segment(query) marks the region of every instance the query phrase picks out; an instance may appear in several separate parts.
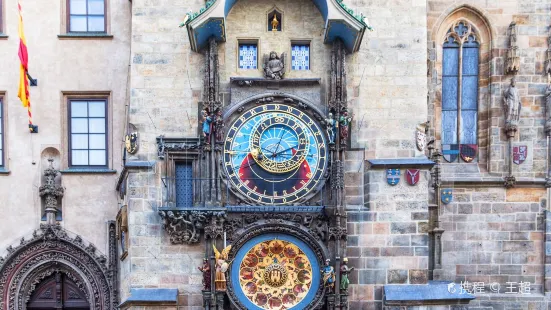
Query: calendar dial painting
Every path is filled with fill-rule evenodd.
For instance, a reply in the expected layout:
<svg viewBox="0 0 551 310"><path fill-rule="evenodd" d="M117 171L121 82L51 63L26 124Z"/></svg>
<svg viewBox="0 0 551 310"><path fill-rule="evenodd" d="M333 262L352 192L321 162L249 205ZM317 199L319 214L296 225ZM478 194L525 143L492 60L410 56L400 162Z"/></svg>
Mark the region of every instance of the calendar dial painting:
<svg viewBox="0 0 551 310"><path fill-rule="evenodd" d="M245 255L239 266L239 284L247 299L261 309L291 309L302 301L307 295L312 285L312 266L307 256L298 246L291 242L283 240L272 240L258 243L249 250Z"/></svg>
<svg viewBox="0 0 551 310"><path fill-rule="evenodd" d="M300 110L288 105L274 103L254 107L246 111L238 117L230 127L224 145L224 171L234 189L242 196L260 204L283 204L299 201L320 186L327 164L327 149L323 132L318 124L308 115Z"/></svg>

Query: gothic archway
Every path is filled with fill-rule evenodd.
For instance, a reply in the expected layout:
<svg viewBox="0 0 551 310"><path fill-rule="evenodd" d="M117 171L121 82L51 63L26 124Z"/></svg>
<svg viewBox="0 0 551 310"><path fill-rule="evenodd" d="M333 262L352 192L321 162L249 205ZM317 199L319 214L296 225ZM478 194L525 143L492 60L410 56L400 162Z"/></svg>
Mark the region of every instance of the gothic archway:
<svg viewBox="0 0 551 310"><path fill-rule="evenodd" d="M81 310L90 309L90 306L88 302L87 292L83 291L79 284L75 283L68 274L58 271L41 281L31 295L30 299L27 303L27 309L30 310L60 309Z"/></svg>
<svg viewBox="0 0 551 310"><path fill-rule="evenodd" d="M71 236L62 228L58 225L43 225L34 232L30 240L22 239L17 247L7 247L8 254L6 258L0 257L0 310L15 310L38 309L33 307L27 308L28 302L31 301L37 289L43 288L44 283L57 275L61 275L78 294L83 297L91 309L108 310L115 309L118 303L116 283L116 235L114 223L109 223L109 267L106 257L97 253L94 245L84 243L80 236Z"/></svg>

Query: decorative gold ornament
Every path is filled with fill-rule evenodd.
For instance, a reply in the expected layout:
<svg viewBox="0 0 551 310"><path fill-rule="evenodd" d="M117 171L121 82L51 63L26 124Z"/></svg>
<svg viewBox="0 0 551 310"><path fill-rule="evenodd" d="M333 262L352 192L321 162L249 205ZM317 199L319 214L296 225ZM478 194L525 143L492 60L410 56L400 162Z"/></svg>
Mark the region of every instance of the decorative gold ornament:
<svg viewBox="0 0 551 310"><path fill-rule="evenodd" d="M269 240L257 244L250 249L245 255L240 264L239 280L242 290L247 298L254 304L263 309L289 309L301 302L310 289L312 280L312 267L310 262L304 252L296 245L291 242L280 240Z"/></svg>
<svg viewBox="0 0 551 310"><path fill-rule="evenodd" d="M279 24L279 21L277 19L277 14L274 13L274 16L271 23L272 25L272 30L273 32L277 32L278 30L277 28Z"/></svg>

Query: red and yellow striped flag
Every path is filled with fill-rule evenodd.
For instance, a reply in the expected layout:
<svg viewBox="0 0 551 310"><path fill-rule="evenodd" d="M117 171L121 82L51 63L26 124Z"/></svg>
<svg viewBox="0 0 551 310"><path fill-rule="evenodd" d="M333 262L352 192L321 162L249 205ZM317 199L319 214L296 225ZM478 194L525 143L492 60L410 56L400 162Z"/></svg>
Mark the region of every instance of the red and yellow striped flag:
<svg viewBox="0 0 551 310"><path fill-rule="evenodd" d="M19 19L19 32L20 42L19 47L18 54L20 61L20 77L18 95L24 107L27 107L28 111L29 121L29 129L33 130L32 122L30 98L28 74L28 56L26 42L23 25L22 12L20 3L18 1Z"/></svg>

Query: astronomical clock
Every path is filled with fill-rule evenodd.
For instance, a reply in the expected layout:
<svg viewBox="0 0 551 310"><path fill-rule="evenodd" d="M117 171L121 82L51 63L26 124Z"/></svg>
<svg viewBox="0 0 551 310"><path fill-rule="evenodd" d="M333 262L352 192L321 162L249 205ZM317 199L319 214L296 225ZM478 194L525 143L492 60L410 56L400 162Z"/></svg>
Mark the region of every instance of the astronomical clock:
<svg viewBox="0 0 551 310"><path fill-rule="evenodd" d="M328 147L326 143L325 131L311 116L297 108L286 104L271 103L253 107L241 113L239 117L230 124L224 144L223 153L223 171L235 193L244 200L259 204L282 205L300 202L311 196L322 185L328 161Z"/></svg>

